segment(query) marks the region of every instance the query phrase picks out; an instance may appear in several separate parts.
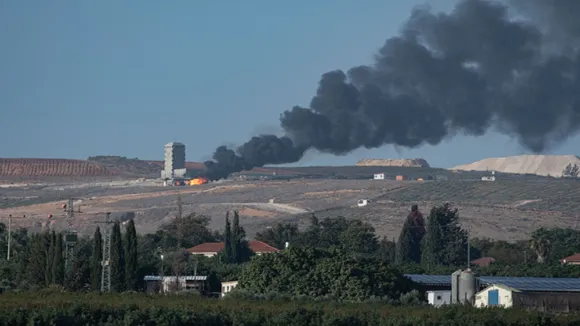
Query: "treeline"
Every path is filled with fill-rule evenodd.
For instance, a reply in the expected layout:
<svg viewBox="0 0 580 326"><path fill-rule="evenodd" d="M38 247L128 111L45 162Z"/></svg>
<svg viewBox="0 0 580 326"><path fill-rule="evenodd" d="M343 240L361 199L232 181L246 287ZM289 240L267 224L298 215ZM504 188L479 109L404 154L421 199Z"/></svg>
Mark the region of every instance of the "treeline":
<svg viewBox="0 0 580 326"><path fill-rule="evenodd" d="M395 307L382 304L348 304L301 302L268 301L218 300L202 300L187 296L166 297L162 298L135 294L129 295L104 295L42 292L32 294L4 294L0 299L0 325L107 325L116 324L145 325L241 325L313 326L317 325L350 326L383 326L462 325L527 326L575 325L580 324L580 315L550 315L504 308L486 309L479 309L468 307L444 307L437 309L429 307Z"/></svg>
<svg viewBox="0 0 580 326"><path fill-rule="evenodd" d="M255 238L281 249L288 243L291 249L305 249L300 253L324 256L340 254L345 264L359 268L367 275L373 275L374 271L367 269L365 260L372 260L376 266L385 266L403 273L448 274L467 265L467 232L459 226L460 220L459 212L448 205L432 207L426 220L414 205L405 220L398 240L379 238L372 226L364 221L342 217L319 219L313 214L308 225L303 231L294 223L279 223L258 233ZM252 254L247 245L246 233L236 213L227 217L222 232L209 229L210 217L194 214L182 216L179 209L176 218L152 234L136 235L134 223L129 221L123 233L120 223L112 226L111 261L111 281L113 291L139 290L144 289L144 275L208 275L210 282L210 291L220 292L220 281L237 280L244 277L243 270L252 270ZM61 286L71 290L99 290L101 282L102 229L98 229L92 237L79 238L70 271L64 271L62 234L50 232L30 235L26 229L12 230L12 253L10 261L6 260L7 229L0 222L0 288L36 289L48 286ZM496 260L488 267L471 266L481 275L565 277L580 277L580 270L572 266L559 264L559 259L580 251L580 232L572 229L538 229L529 240L511 243L486 239L470 239L471 260L488 255ZM184 250L202 243L225 241L225 249L216 257L209 258L189 254ZM328 258L306 264L297 256L304 269L323 275L320 269L338 267L330 273L348 273L337 265L327 264ZM294 289L282 289L262 284L259 290L294 294L307 292ZM327 290L321 291L327 296L343 298L350 296ZM381 294L368 294L394 298L398 296L388 291ZM360 260L361 266L353 265L352 259ZM367 295L355 295L357 301ZM255 264L265 264L257 258ZM326 282L327 287L338 286ZM275 261L271 266L281 266Z"/></svg>

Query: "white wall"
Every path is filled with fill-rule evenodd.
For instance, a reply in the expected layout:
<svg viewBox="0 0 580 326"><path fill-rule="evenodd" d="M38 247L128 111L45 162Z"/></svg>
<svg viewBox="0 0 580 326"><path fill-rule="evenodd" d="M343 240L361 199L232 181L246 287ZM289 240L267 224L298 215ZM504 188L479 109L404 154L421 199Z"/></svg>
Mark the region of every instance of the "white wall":
<svg viewBox="0 0 580 326"><path fill-rule="evenodd" d="M384 180L385 178L385 177L384 173L379 173L381 174L374 174L374 179L377 180Z"/></svg>
<svg viewBox="0 0 580 326"><path fill-rule="evenodd" d="M477 293L475 297L475 302L474 307L488 307L488 294L490 290L498 290L499 298L499 306L506 308L510 308L513 304L512 295L512 291L507 288L500 286L496 285L492 285Z"/></svg>
<svg viewBox="0 0 580 326"><path fill-rule="evenodd" d="M238 283L238 281L233 281L229 282L222 282L222 291L221 296L223 297L226 293L230 292L237 287Z"/></svg>
<svg viewBox="0 0 580 326"><path fill-rule="evenodd" d="M443 305L447 305L451 303L451 291L427 291L427 296L429 304L435 306L435 307L439 307Z"/></svg>

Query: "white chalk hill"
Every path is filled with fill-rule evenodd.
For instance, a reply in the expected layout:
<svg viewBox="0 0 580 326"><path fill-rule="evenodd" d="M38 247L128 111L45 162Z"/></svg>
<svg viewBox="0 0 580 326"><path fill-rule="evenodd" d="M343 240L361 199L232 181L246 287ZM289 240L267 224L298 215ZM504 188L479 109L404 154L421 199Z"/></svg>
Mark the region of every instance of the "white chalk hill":
<svg viewBox="0 0 580 326"><path fill-rule="evenodd" d="M449 170L476 171L495 171L507 173L526 174L533 174L545 176L561 177L564 170L568 164L580 166L580 157L573 155L522 155L496 158L489 158L469 164L461 165L452 168Z"/></svg>

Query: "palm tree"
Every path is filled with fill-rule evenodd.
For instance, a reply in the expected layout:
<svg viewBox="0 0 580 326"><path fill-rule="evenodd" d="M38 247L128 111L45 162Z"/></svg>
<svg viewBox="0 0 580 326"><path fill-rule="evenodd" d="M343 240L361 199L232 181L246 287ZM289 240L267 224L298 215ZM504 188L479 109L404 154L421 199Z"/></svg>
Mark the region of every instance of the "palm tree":
<svg viewBox="0 0 580 326"><path fill-rule="evenodd" d="M535 251L537 255L537 259L538 263L545 263L551 248L551 243L548 234L547 229L541 228L533 232L531 237L530 244L530 248Z"/></svg>

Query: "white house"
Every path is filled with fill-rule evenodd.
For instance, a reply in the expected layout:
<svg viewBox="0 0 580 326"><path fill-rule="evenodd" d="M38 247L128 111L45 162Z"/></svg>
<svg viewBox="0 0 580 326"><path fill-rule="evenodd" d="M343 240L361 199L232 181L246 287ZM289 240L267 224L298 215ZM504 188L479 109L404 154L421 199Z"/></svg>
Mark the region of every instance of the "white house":
<svg viewBox="0 0 580 326"><path fill-rule="evenodd" d="M435 307L439 307L443 305L447 305L451 304L451 291L426 291L429 304L434 306Z"/></svg>
<svg viewBox="0 0 580 326"><path fill-rule="evenodd" d="M385 178L385 174L383 173L376 173L378 174L374 174L374 180L384 180Z"/></svg>
<svg viewBox="0 0 580 326"><path fill-rule="evenodd" d="M474 306L479 308L486 307L491 307L498 306L508 308L513 306L513 292L517 293L522 291L510 287L499 284L496 284L489 286L477 293L476 292Z"/></svg>
<svg viewBox="0 0 580 326"><path fill-rule="evenodd" d="M221 295L222 297L226 294L230 292L237 287L238 283L238 281L231 281L229 282L223 282L221 283L222 287Z"/></svg>

